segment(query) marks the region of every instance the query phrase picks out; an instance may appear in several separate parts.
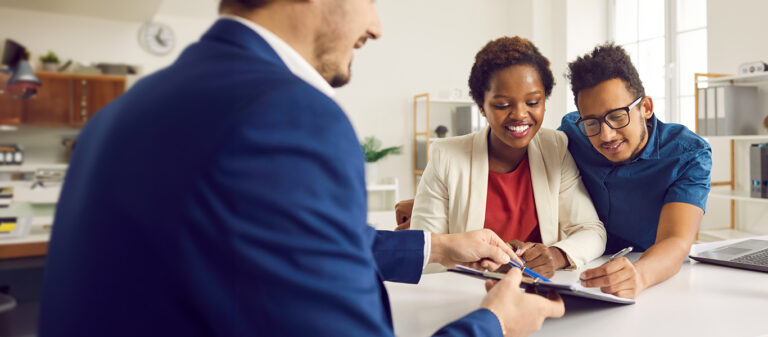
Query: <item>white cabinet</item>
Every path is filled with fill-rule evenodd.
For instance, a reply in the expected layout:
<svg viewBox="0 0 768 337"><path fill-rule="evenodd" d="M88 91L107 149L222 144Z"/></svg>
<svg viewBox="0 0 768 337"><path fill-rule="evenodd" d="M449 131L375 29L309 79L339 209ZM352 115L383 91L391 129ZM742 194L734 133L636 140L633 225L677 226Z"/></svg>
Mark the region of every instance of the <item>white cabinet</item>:
<svg viewBox="0 0 768 337"><path fill-rule="evenodd" d="M368 218L366 222L377 229L390 230L395 228L396 223L394 209L395 204L399 201L398 190L398 182L397 178L381 178L375 182L367 184L368 202Z"/></svg>

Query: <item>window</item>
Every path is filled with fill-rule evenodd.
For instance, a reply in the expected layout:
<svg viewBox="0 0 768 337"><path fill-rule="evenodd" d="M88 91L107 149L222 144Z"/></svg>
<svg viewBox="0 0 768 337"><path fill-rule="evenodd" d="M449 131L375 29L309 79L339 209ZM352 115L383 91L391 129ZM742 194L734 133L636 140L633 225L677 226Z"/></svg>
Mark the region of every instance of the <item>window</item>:
<svg viewBox="0 0 768 337"><path fill-rule="evenodd" d="M655 114L661 121L680 123L693 130L695 121L694 87L693 78L696 72L707 73L707 47L706 0L612 0L610 34L615 42L626 49L638 71L647 95L653 97Z"/></svg>

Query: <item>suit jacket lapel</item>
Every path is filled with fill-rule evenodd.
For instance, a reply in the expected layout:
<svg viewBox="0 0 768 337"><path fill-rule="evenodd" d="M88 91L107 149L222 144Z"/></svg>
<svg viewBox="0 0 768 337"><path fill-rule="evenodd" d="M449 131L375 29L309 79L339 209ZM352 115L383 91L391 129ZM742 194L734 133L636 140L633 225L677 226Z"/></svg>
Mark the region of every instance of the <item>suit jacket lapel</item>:
<svg viewBox="0 0 768 337"><path fill-rule="evenodd" d="M473 143L471 157L469 189L469 200L467 205L468 211L466 227L466 231L476 230L484 228L489 169L487 140L490 128L486 127L483 131L476 133L473 139Z"/></svg>
<svg viewBox="0 0 768 337"><path fill-rule="evenodd" d="M528 157L534 197L542 241L545 244L551 244L557 241L558 237L559 227L555 219L553 219L551 193L545 164L543 158L544 154L541 148L540 139L537 134L528 145Z"/></svg>

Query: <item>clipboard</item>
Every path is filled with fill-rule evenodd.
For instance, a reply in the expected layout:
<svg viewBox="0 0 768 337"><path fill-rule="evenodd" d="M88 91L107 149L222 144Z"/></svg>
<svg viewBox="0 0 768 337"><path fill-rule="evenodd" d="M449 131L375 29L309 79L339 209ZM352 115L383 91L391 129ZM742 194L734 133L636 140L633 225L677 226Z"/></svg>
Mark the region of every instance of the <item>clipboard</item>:
<svg viewBox="0 0 768 337"><path fill-rule="evenodd" d="M618 304L634 304L636 300L619 297L581 286L580 284L572 284L542 281L538 279L532 279L528 277L524 277L519 287L529 290L533 289L535 293L546 295L550 290L555 291L562 295L569 296L578 297ZM477 270L463 266L457 265L456 267L447 269L447 271L456 273L480 279L486 279L501 280L505 275L501 273L483 271Z"/></svg>

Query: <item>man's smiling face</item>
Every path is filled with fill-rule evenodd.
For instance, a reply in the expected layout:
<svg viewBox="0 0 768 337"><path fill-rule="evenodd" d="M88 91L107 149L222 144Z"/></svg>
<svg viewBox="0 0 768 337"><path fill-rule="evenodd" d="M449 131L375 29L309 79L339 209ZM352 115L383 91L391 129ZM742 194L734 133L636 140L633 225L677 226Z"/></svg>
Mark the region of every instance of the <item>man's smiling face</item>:
<svg viewBox="0 0 768 337"><path fill-rule="evenodd" d="M600 134L588 138L596 150L611 162L620 163L632 160L644 149L648 139L648 132L645 121L653 116L653 105L650 97L646 97L629 111L630 122L627 126L619 129L613 129L602 122ZM622 79L614 78L600 83L594 87L581 90L578 94L577 100L579 113L582 119L603 117L608 111L628 106L638 98L633 96Z"/></svg>

